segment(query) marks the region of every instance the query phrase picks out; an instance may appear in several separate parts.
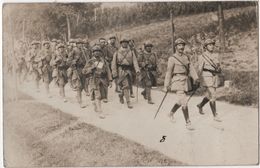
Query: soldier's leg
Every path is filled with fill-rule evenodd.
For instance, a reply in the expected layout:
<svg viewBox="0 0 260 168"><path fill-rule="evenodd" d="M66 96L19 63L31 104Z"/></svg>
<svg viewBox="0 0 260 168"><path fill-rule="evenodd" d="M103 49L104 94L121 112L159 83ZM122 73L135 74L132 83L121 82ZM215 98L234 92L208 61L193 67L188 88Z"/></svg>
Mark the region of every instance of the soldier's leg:
<svg viewBox="0 0 260 168"><path fill-rule="evenodd" d="M144 87L144 89L141 93L146 101L147 98L146 93L146 87Z"/></svg>
<svg viewBox="0 0 260 168"><path fill-rule="evenodd" d="M124 97L125 97L127 104L128 108L130 108L130 109L134 107L132 106L130 101L129 86L129 80L130 79L126 78L122 81L123 87L122 88Z"/></svg>
<svg viewBox="0 0 260 168"><path fill-rule="evenodd" d="M105 85L104 87L101 83L95 91L95 101L97 109L97 111L99 114L99 118L103 119L105 118L105 114L104 116L101 106L101 100L104 95L103 96L104 92L100 89L103 88L105 88Z"/></svg>
<svg viewBox="0 0 260 168"><path fill-rule="evenodd" d="M190 118L189 117L189 113L187 104L188 100L188 97L184 91L178 91L177 94L179 99L178 104L180 104L182 107L182 109L184 117L186 124L186 128L189 130L194 130L194 128L191 124Z"/></svg>
<svg viewBox="0 0 260 168"><path fill-rule="evenodd" d="M108 102L108 98L107 100L108 96L108 86L104 86L103 85L102 90L104 93L104 97L103 102L106 103Z"/></svg>
<svg viewBox="0 0 260 168"><path fill-rule="evenodd" d="M210 96L210 107L215 121L221 122L222 121L219 117L216 110L216 88L212 87L209 87L208 90L208 92Z"/></svg>
<svg viewBox="0 0 260 168"><path fill-rule="evenodd" d="M146 93L149 105L150 104L154 104L153 100L152 102L151 93L151 86L147 86L146 89Z"/></svg>
<svg viewBox="0 0 260 168"><path fill-rule="evenodd" d="M90 95L89 90L89 78L86 78L85 87L86 96L89 96Z"/></svg>
<svg viewBox="0 0 260 168"><path fill-rule="evenodd" d="M199 108L199 113L202 115L206 114L204 113L203 110L204 105L208 103L209 101L209 100L208 96L205 96L201 102L202 103L197 104L198 110ZM208 89L207 87L206 89Z"/></svg>
<svg viewBox="0 0 260 168"><path fill-rule="evenodd" d="M38 71L34 70L34 74L33 72L34 80L37 93L38 92L41 91L39 89L39 85L40 77Z"/></svg>

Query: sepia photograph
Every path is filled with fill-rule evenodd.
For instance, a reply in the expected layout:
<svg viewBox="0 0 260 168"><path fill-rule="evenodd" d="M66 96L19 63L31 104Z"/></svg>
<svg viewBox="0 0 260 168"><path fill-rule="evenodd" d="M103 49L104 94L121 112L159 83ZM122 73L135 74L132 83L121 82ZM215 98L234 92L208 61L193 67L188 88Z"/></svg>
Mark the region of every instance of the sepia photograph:
<svg viewBox="0 0 260 168"><path fill-rule="evenodd" d="M117 2L93 1L60 1L32 2L7 1L2 3L2 66L3 132L3 167L120 167L161 166L259 166L259 11L258 1L138 1Z"/></svg>

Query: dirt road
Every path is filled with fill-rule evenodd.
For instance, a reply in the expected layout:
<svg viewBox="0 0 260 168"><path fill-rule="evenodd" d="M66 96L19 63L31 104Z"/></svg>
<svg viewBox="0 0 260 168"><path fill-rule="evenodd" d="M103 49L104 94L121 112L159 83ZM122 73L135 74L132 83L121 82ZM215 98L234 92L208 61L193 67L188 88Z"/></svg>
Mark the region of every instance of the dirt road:
<svg viewBox="0 0 260 168"><path fill-rule="evenodd" d="M152 96L156 105L148 105L140 95L141 88L139 91L139 99L137 104L136 99L132 99L134 105L134 109L128 109L126 106L119 103L118 96L114 93L114 89L109 89L109 102L106 104L102 104L102 108L106 112L107 116L104 120L100 119L94 111L88 96L84 101L89 105L84 109L80 109L76 101L75 94L67 85L66 90L66 95L69 101L65 103L58 97L58 88L51 87L52 98L47 98L42 87L42 92L38 93L34 92L32 83L25 83L20 89L34 98L38 101L49 105L71 115L78 117L81 121L98 127L107 131L119 134L126 138L137 142L143 145L156 150L172 158L191 165L237 165L254 164L258 163L258 112L257 108L246 107L233 105L222 102L217 102L217 109L224 122L220 123L214 122L208 105L204 106L206 114L203 116L199 115L195 106L201 100L201 96L192 98L189 104L190 116L191 120L197 131L186 131L182 112L178 111L176 115L177 122L174 124L168 121L167 115L176 99L174 94L170 94L167 98L159 114L155 120L153 118L157 108L164 94L158 91L153 91ZM162 136L166 136L165 141L160 143Z"/></svg>

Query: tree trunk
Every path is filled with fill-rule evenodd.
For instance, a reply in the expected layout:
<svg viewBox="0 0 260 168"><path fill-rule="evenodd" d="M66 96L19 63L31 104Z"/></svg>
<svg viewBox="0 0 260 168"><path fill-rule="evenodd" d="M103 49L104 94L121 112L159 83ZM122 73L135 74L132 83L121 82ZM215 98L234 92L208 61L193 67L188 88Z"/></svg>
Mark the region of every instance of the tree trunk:
<svg viewBox="0 0 260 168"><path fill-rule="evenodd" d="M70 22L69 17L70 16L66 15L67 26L68 36L68 41L69 41L71 37L71 33Z"/></svg>
<svg viewBox="0 0 260 168"><path fill-rule="evenodd" d="M175 52L175 43L174 45L175 41L174 33L175 31L173 19L173 10L171 10L170 14L171 18L171 22L172 32L172 43L173 55Z"/></svg>
<svg viewBox="0 0 260 168"><path fill-rule="evenodd" d="M23 37L22 38L24 42L25 40L25 19L23 19Z"/></svg>
<svg viewBox="0 0 260 168"><path fill-rule="evenodd" d="M218 4L218 13L219 29L219 33L220 49L220 50L222 54L225 50L225 34L223 29L224 25L224 16L223 11L222 4L220 1Z"/></svg>

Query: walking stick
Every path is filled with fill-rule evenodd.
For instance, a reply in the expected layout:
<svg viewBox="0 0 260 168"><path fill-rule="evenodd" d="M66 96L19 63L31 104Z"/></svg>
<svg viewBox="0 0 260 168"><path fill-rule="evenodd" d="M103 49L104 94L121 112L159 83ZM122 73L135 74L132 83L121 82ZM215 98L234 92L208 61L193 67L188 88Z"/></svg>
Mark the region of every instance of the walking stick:
<svg viewBox="0 0 260 168"><path fill-rule="evenodd" d="M138 102L138 75L136 75L136 81L135 79L136 83L136 102Z"/></svg>
<svg viewBox="0 0 260 168"><path fill-rule="evenodd" d="M158 114L161 107L168 93L168 90L167 90L160 104L154 117L154 120L156 118L157 114Z"/></svg>

